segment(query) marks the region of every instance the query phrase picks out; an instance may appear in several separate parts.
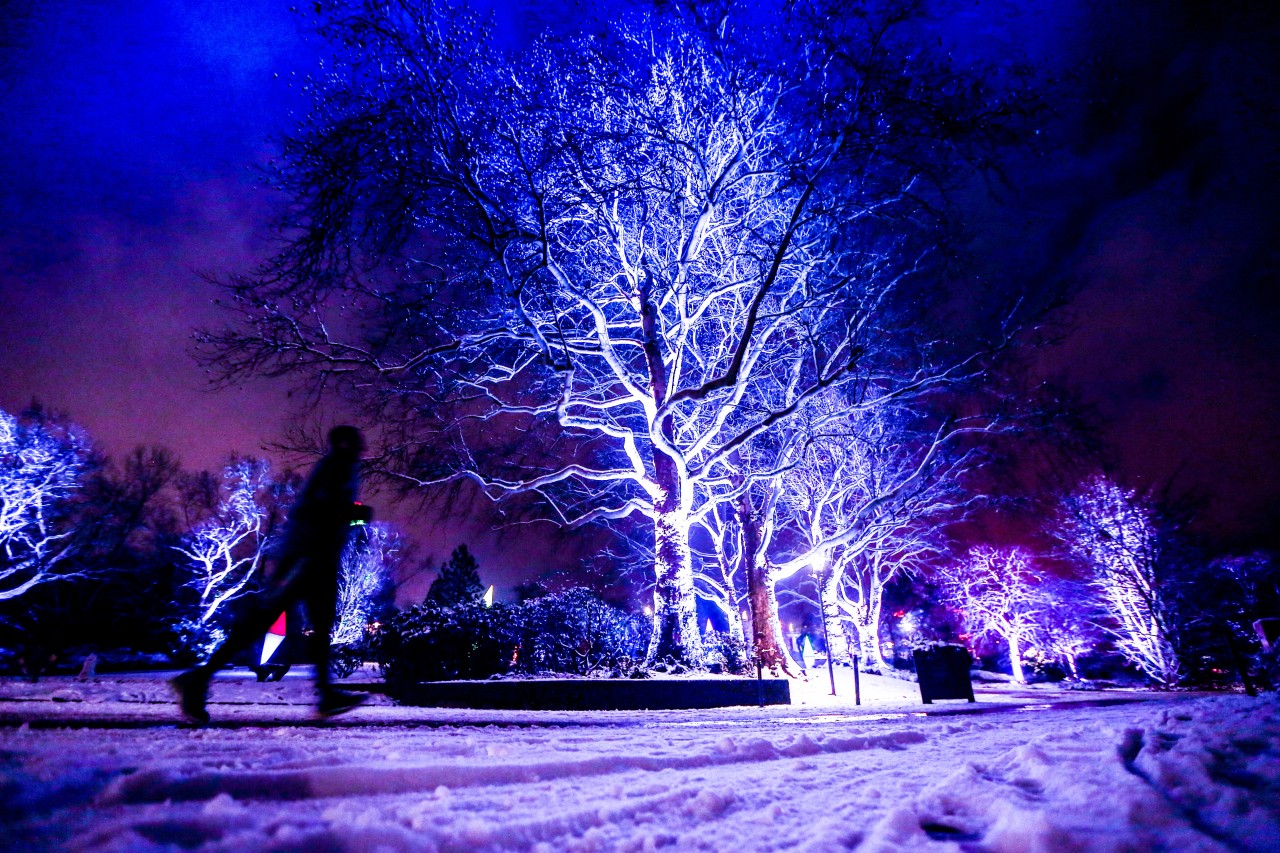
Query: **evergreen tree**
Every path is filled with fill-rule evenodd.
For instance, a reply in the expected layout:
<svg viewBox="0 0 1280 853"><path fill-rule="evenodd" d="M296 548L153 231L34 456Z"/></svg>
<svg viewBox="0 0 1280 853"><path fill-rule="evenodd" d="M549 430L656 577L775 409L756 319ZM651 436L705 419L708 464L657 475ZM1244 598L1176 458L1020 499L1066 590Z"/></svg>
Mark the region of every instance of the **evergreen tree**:
<svg viewBox="0 0 1280 853"><path fill-rule="evenodd" d="M478 574L478 563L470 553L466 545L462 544L453 551L450 559L441 566L439 576L433 581L426 597L426 601L443 606L452 606L475 602L482 598L485 591Z"/></svg>

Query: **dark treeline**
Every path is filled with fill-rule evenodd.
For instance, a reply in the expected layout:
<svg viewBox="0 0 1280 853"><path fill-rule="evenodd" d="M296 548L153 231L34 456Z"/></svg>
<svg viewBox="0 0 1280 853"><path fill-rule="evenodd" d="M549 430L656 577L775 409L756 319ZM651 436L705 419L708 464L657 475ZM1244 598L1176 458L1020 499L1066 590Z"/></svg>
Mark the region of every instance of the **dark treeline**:
<svg viewBox="0 0 1280 853"><path fill-rule="evenodd" d="M219 471L184 471L175 455L162 447L138 447L117 461L99 451L85 432L66 417L34 405L18 415L0 414L0 667L34 669L75 665L90 652L111 653L129 663L188 663L203 656L218 641L244 598L260 588L300 480L293 471L274 471L267 460L233 455ZM389 608L396 576L412 556L397 531L379 523L357 533L343 560L341 611L333 634L335 643L350 643L363 635L364 624Z"/></svg>

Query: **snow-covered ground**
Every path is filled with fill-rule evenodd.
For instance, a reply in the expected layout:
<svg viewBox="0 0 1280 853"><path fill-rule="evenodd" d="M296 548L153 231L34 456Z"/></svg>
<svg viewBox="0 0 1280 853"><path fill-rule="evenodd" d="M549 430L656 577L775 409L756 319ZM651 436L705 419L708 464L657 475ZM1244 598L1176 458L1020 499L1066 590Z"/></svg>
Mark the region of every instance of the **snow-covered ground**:
<svg viewBox="0 0 1280 853"><path fill-rule="evenodd" d="M175 726L176 712L160 676L45 679L37 685L0 681L0 849L97 851L424 851L443 850L624 851L899 851L1280 851L1280 699L1091 692L979 684L979 702L922 706L912 683L864 676L864 705L855 707L847 671L832 698L825 676L793 686L794 705L687 712L514 712L400 708L382 698L330 723L316 723L309 714L309 683L301 676L265 686L233 673L215 683L210 708L217 725L202 729Z"/></svg>

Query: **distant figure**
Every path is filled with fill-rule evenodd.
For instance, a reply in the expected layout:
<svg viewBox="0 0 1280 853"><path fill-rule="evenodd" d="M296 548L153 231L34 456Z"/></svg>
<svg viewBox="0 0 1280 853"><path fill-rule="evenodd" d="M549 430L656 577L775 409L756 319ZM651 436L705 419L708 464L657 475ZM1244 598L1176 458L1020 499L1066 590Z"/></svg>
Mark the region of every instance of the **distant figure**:
<svg viewBox="0 0 1280 853"><path fill-rule="evenodd" d="M349 710L368 697L335 689L330 684L328 639L335 619L340 563L353 521L369 521L368 509L358 504L359 466L364 444L360 431L353 426L338 426L329 432L329 453L317 464L290 513L284 541L268 589L233 625L226 640L204 664L174 678L171 683L179 695L184 716L199 724L209 720L206 704L209 683L214 674L266 633L282 611L300 602L315 630L315 640L311 645L320 715L329 716Z"/></svg>

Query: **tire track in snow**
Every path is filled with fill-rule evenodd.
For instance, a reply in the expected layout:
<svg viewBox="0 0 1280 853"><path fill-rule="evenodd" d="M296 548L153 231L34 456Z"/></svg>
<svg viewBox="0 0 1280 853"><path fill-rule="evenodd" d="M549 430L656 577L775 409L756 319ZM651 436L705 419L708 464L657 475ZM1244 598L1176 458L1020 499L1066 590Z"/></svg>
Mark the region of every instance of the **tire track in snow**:
<svg viewBox="0 0 1280 853"><path fill-rule="evenodd" d="M522 783L420 792L292 802L239 802L224 792L204 803L116 805L109 826L99 826L80 835L68 849L83 851L118 851L120 837L138 837L137 850L166 850L179 840L206 853L238 853L245 849L334 850L385 849L396 853L517 850L541 853L672 850L790 849L807 839L774 822L790 805L804 808L809 794L874 778L863 765L827 764L851 753L838 750L816 752L802 739L778 748L777 758L790 764L781 771L768 761L739 761L733 784L696 769L654 774L633 767L605 784L590 776L549 777L534 785ZM813 817L831 826L824 836L849 841L851 817L835 816L839 809ZM229 833L215 815L227 813L235 824L254 823L245 835ZM727 841L744 833L758 840L744 846ZM845 847L805 847L815 853ZM280 836L288 838L288 845L278 846Z"/></svg>
<svg viewBox="0 0 1280 853"><path fill-rule="evenodd" d="M783 747L758 737L739 742L730 737L722 738L711 752L683 756L601 755L575 760L469 765L455 763L408 766L377 763L318 767L289 770L234 772L186 772L172 768L144 768L113 781L99 797L99 804L108 805L172 801L207 800L224 793L238 800L297 800L361 795L398 794L433 791L440 786L463 787L527 783L574 776L597 776L633 770L679 770L875 749L899 749L928 740L922 732L905 730L881 734L829 737L819 741L801 733Z"/></svg>

